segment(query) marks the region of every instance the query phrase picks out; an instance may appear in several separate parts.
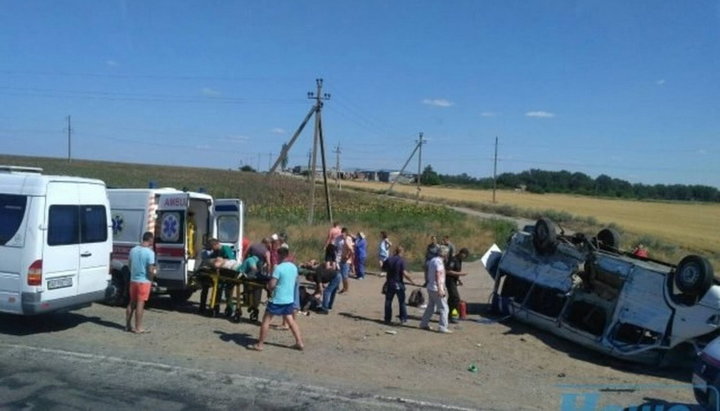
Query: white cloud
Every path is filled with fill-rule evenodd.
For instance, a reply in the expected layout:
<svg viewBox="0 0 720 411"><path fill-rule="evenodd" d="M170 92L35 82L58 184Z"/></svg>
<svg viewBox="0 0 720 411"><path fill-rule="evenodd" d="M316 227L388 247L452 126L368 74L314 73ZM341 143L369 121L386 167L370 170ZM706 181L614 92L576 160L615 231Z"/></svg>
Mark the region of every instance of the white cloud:
<svg viewBox="0 0 720 411"><path fill-rule="evenodd" d="M201 92L202 94L209 97L216 97L221 95L222 94L218 91L208 87L206 87L201 90Z"/></svg>
<svg viewBox="0 0 720 411"><path fill-rule="evenodd" d="M659 86L663 86L666 82L666 80L665 79L661 79L654 82Z"/></svg>
<svg viewBox="0 0 720 411"><path fill-rule="evenodd" d="M277 127L270 130L270 131L275 134L285 134L286 132L286 130L282 128Z"/></svg>
<svg viewBox="0 0 720 411"><path fill-rule="evenodd" d="M105 62L107 66L114 67L118 66L118 63L116 61L112 60L106 60L106 62Z"/></svg>
<svg viewBox="0 0 720 411"><path fill-rule="evenodd" d="M699 149L697 152L697 154L702 155L706 155L708 154L708 150L704 149Z"/></svg>
<svg viewBox="0 0 720 411"><path fill-rule="evenodd" d="M201 150L207 150L212 148L212 146L205 144L201 144L203 145L196 145L195 148Z"/></svg>
<svg viewBox="0 0 720 411"><path fill-rule="evenodd" d="M542 111L531 111L524 114L528 117L539 118L551 118L555 117L555 114L550 112Z"/></svg>
<svg viewBox="0 0 720 411"><path fill-rule="evenodd" d="M498 113L494 112L483 112L479 114L481 115L479 116L484 117L494 117L498 116Z"/></svg>
<svg viewBox="0 0 720 411"><path fill-rule="evenodd" d="M234 136L227 136L221 139L222 141L232 143L236 143L240 144L245 143L250 140L250 137L242 135L236 135Z"/></svg>
<svg viewBox="0 0 720 411"><path fill-rule="evenodd" d="M431 99L427 98L422 100L422 103L425 104L434 106L439 107L449 107L454 105L454 103L446 99Z"/></svg>

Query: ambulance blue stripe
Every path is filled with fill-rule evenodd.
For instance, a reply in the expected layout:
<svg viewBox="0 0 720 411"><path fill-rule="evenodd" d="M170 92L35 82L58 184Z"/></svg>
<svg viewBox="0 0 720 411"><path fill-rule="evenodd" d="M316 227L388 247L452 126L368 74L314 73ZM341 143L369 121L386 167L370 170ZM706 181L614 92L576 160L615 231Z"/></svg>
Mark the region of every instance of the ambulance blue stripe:
<svg viewBox="0 0 720 411"><path fill-rule="evenodd" d="M218 212L228 212L235 211L235 212L239 211L239 207L236 205L220 205L215 207L215 211Z"/></svg>

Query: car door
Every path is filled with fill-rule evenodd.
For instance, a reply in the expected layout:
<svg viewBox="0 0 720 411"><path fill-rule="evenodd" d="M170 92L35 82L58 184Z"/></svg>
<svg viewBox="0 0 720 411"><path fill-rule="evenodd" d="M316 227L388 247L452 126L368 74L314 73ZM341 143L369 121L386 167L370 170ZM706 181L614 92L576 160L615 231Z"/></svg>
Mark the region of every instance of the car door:
<svg viewBox="0 0 720 411"><path fill-rule="evenodd" d="M111 249L111 224L109 220L109 213L104 186L97 184L82 184L79 189L80 249L80 264L78 284L78 294L84 294L103 291L108 287L109 273L109 265Z"/></svg>
<svg viewBox="0 0 720 411"><path fill-rule="evenodd" d="M45 289L42 295L42 301L48 301L77 295L80 252L79 240L80 234L78 185L68 182L50 181L47 187L47 202L45 220L45 237L42 261L43 284Z"/></svg>
<svg viewBox="0 0 720 411"><path fill-rule="evenodd" d="M241 260L241 255L242 251L241 247L243 236L243 223L244 211L243 202L238 199L219 199L215 201L213 211L213 225L216 237L222 244L231 246L236 251L238 260Z"/></svg>
<svg viewBox="0 0 720 411"><path fill-rule="evenodd" d="M189 205L190 195L186 193L159 194L155 231L155 249L158 268L157 275L158 283L173 289L183 288L187 282L187 273L185 224L187 217L187 209Z"/></svg>
<svg viewBox="0 0 720 411"><path fill-rule="evenodd" d="M665 277L638 264L615 258L604 258L599 261L608 272L613 271L625 278L624 285L619 295L614 318L608 333L608 340L614 348L621 351L630 352L647 349L654 346L659 346L663 343L669 323L673 316L672 308L667 305L664 300L663 292Z"/></svg>

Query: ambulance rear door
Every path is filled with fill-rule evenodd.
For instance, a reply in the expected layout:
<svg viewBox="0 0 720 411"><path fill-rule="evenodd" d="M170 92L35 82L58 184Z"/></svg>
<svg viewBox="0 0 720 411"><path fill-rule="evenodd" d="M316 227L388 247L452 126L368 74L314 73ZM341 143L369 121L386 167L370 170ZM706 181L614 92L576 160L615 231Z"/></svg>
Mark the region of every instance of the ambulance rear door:
<svg viewBox="0 0 720 411"><path fill-rule="evenodd" d="M170 290L177 289L184 289L187 283L187 268L186 253L187 248L185 231L190 195L186 193L172 193L168 194L159 194L157 204L157 216L155 228L155 248L158 271L157 270L157 284Z"/></svg>
<svg viewBox="0 0 720 411"><path fill-rule="evenodd" d="M243 202L239 199L216 199L213 212L214 225L214 229L216 237L222 244L231 246L236 251L238 262L242 259L242 251L243 227L244 207Z"/></svg>

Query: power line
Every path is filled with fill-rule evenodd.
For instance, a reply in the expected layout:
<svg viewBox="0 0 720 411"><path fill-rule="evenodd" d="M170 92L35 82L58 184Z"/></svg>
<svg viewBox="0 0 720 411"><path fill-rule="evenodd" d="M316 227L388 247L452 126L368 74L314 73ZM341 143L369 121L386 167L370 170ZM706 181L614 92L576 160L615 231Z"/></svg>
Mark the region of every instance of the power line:
<svg viewBox="0 0 720 411"><path fill-rule="evenodd" d="M0 94L6 95L31 97L66 98L74 98L97 99L115 101L134 101L157 102L192 103L249 104L261 103L284 104L295 104L304 103L303 100L296 99L266 98L254 99L233 97L215 96L168 95L160 94L153 94L114 92L91 90L69 90L34 88L21 88L4 86L0 86L0 90L6 90Z"/></svg>
<svg viewBox="0 0 720 411"><path fill-rule="evenodd" d="M80 72L44 71L29 71L7 70L0 70L0 74L20 76L51 76L74 77L122 78L133 79L172 80L211 80L236 82L247 81L269 81L276 82L281 81L286 82L293 81L302 81L302 78L284 77L240 76L213 76L191 75L140 74L104 73Z"/></svg>

